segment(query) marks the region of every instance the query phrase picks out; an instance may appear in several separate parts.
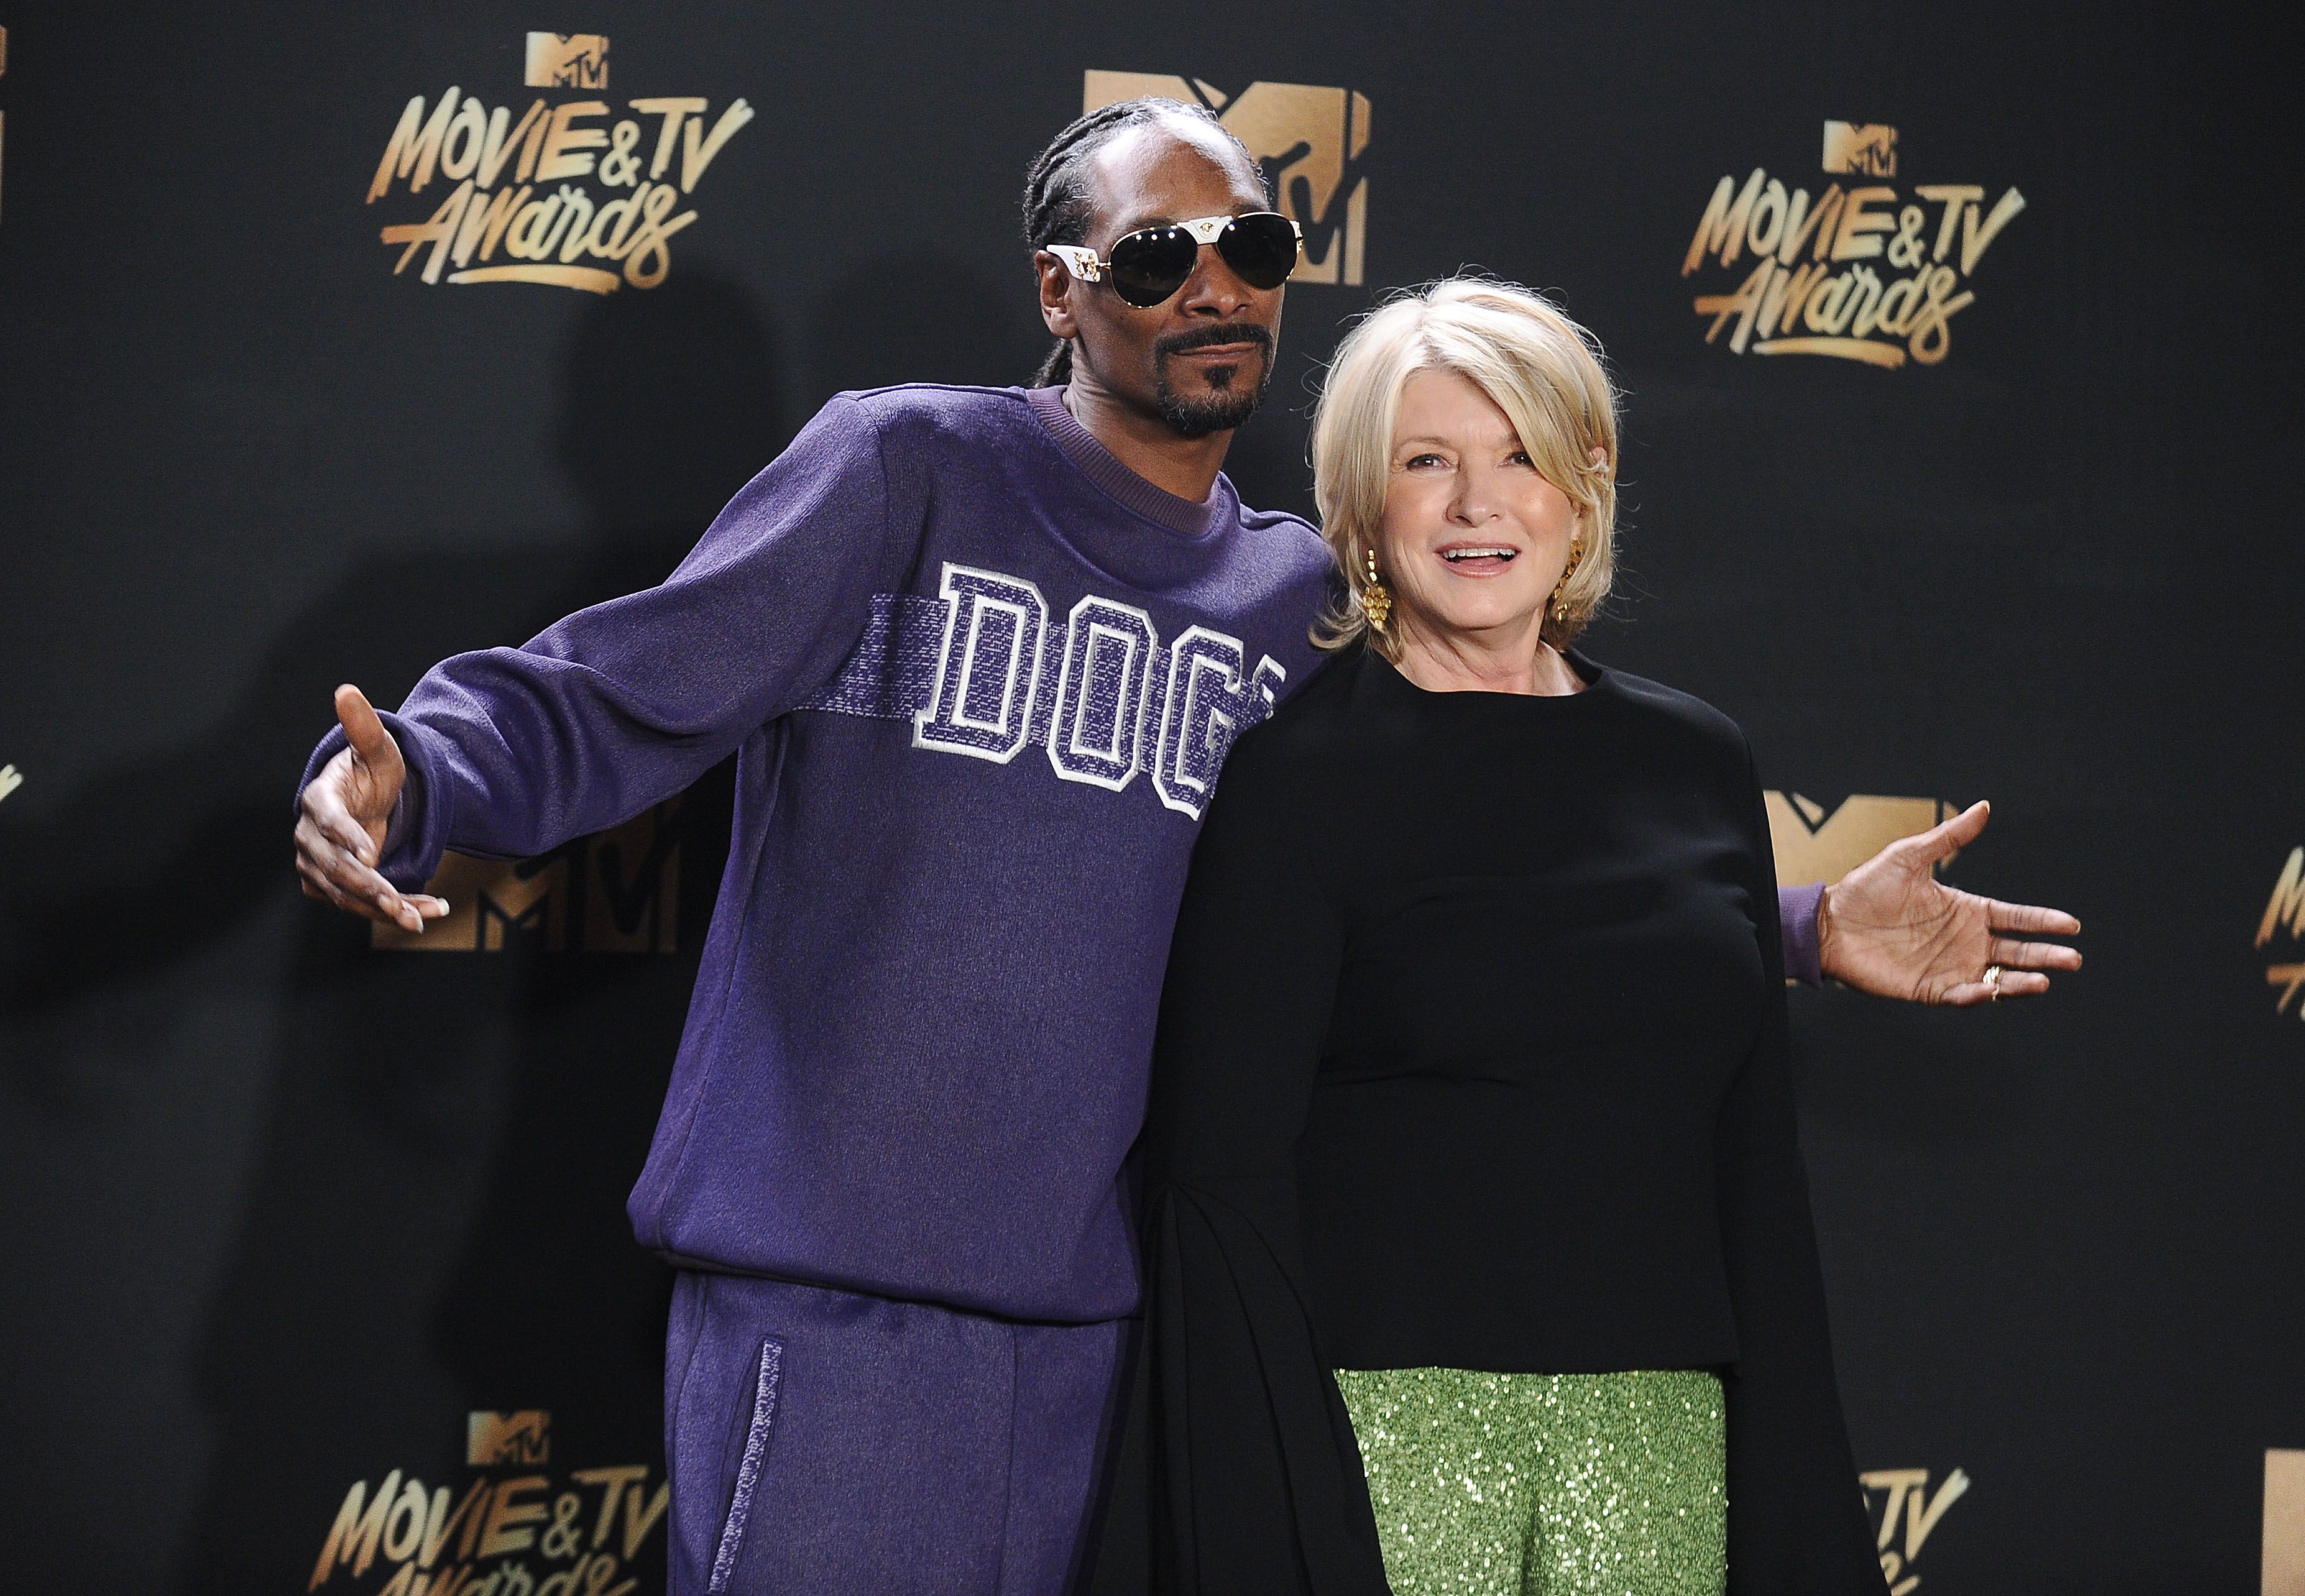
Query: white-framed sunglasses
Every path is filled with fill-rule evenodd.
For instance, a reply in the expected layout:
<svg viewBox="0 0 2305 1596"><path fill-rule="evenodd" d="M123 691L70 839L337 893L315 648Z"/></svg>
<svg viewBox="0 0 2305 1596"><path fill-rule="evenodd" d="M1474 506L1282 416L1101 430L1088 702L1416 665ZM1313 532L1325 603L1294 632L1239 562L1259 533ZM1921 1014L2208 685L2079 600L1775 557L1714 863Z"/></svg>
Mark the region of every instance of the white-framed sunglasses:
<svg viewBox="0 0 2305 1596"><path fill-rule="evenodd" d="M1293 272L1302 250L1301 230L1295 221L1278 212L1265 211L1237 216L1214 216L1139 229L1125 234L1112 243L1109 259L1100 259L1093 250L1076 245L1046 245L1076 279L1092 284L1110 277L1114 290L1123 301L1140 309L1158 305L1177 293L1194 273L1201 246L1212 244L1233 272L1252 288L1267 291L1280 287Z"/></svg>

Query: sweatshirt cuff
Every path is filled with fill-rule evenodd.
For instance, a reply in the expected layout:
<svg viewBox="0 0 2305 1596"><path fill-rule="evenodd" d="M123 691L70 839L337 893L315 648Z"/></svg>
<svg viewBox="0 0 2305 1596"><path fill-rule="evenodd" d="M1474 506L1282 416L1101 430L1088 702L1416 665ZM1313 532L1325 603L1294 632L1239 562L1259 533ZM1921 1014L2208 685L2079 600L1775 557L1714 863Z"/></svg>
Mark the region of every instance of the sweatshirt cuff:
<svg viewBox="0 0 2305 1596"><path fill-rule="evenodd" d="M1786 977L1811 987L1823 986L1819 917L1824 886L1819 883L1800 887L1779 888L1781 930Z"/></svg>

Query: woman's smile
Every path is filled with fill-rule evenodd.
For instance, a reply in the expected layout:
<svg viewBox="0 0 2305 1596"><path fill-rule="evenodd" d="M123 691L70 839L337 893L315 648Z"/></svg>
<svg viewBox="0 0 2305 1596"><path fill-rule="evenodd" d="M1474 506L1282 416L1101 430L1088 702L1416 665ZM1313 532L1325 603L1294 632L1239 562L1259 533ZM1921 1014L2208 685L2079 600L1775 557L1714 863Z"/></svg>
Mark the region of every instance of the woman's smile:
<svg viewBox="0 0 2305 1596"><path fill-rule="evenodd" d="M1442 546L1434 551L1452 575L1477 578L1494 577L1507 571L1521 551L1510 545L1495 542L1454 541Z"/></svg>

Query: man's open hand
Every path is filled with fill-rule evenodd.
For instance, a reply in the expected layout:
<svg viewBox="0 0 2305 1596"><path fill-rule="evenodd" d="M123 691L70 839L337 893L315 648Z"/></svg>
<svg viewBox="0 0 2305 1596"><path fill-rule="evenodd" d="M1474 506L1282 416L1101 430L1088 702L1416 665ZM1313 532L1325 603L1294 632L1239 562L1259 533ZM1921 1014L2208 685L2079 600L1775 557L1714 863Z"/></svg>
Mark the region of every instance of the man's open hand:
<svg viewBox="0 0 2305 1596"><path fill-rule="evenodd" d="M2083 963L2078 950L2058 944L2016 940L2010 933L2078 934L2080 923L2068 913L2044 907L2005 904L1952 888L1935 879L1934 868L1975 839L1989 819L1989 805L1982 802L1931 830L1893 843L1827 889L1818 917L1823 974L1875 995L1935 1005L1963 1006L2046 991L2048 970L2076 971ZM1994 965L2002 972L1995 984L1986 978Z"/></svg>
<svg viewBox="0 0 2305 1596"><path fill-rule="evenodd" d="M406 769L397 746L368 700L356 687L346 683L336 690L335 709L349 742L304 788L295 832L296 866L306 896L328 902L342 910L420 933L426 920L446 917L450 906L438 896L398 892L376 869L393 809L405 783Z"/></svg>

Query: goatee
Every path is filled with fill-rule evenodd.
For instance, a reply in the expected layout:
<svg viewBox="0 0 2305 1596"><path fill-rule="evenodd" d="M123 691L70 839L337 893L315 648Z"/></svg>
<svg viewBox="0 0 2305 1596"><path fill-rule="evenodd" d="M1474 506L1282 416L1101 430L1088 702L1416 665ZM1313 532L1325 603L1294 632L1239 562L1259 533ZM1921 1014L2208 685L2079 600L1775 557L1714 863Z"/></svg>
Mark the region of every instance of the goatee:
<svg viewBox="0 0 2305 1596"><path fill-rule="evenodd" d="M1245 323L1208 327L1159 341L1154 347L1156 410L1165 422L1183 437L1196 438L1240 427L1253 415L1272 375L1273 338L1264 327ZM1255 383L1234 386L1240 368L1229 364L1204 368L1204 375L1212 393L1187 396L1177 392L1168 378L1170 358L1202 347L1237 344L1252 344L1257 352L1258 375Z"/></svg>

